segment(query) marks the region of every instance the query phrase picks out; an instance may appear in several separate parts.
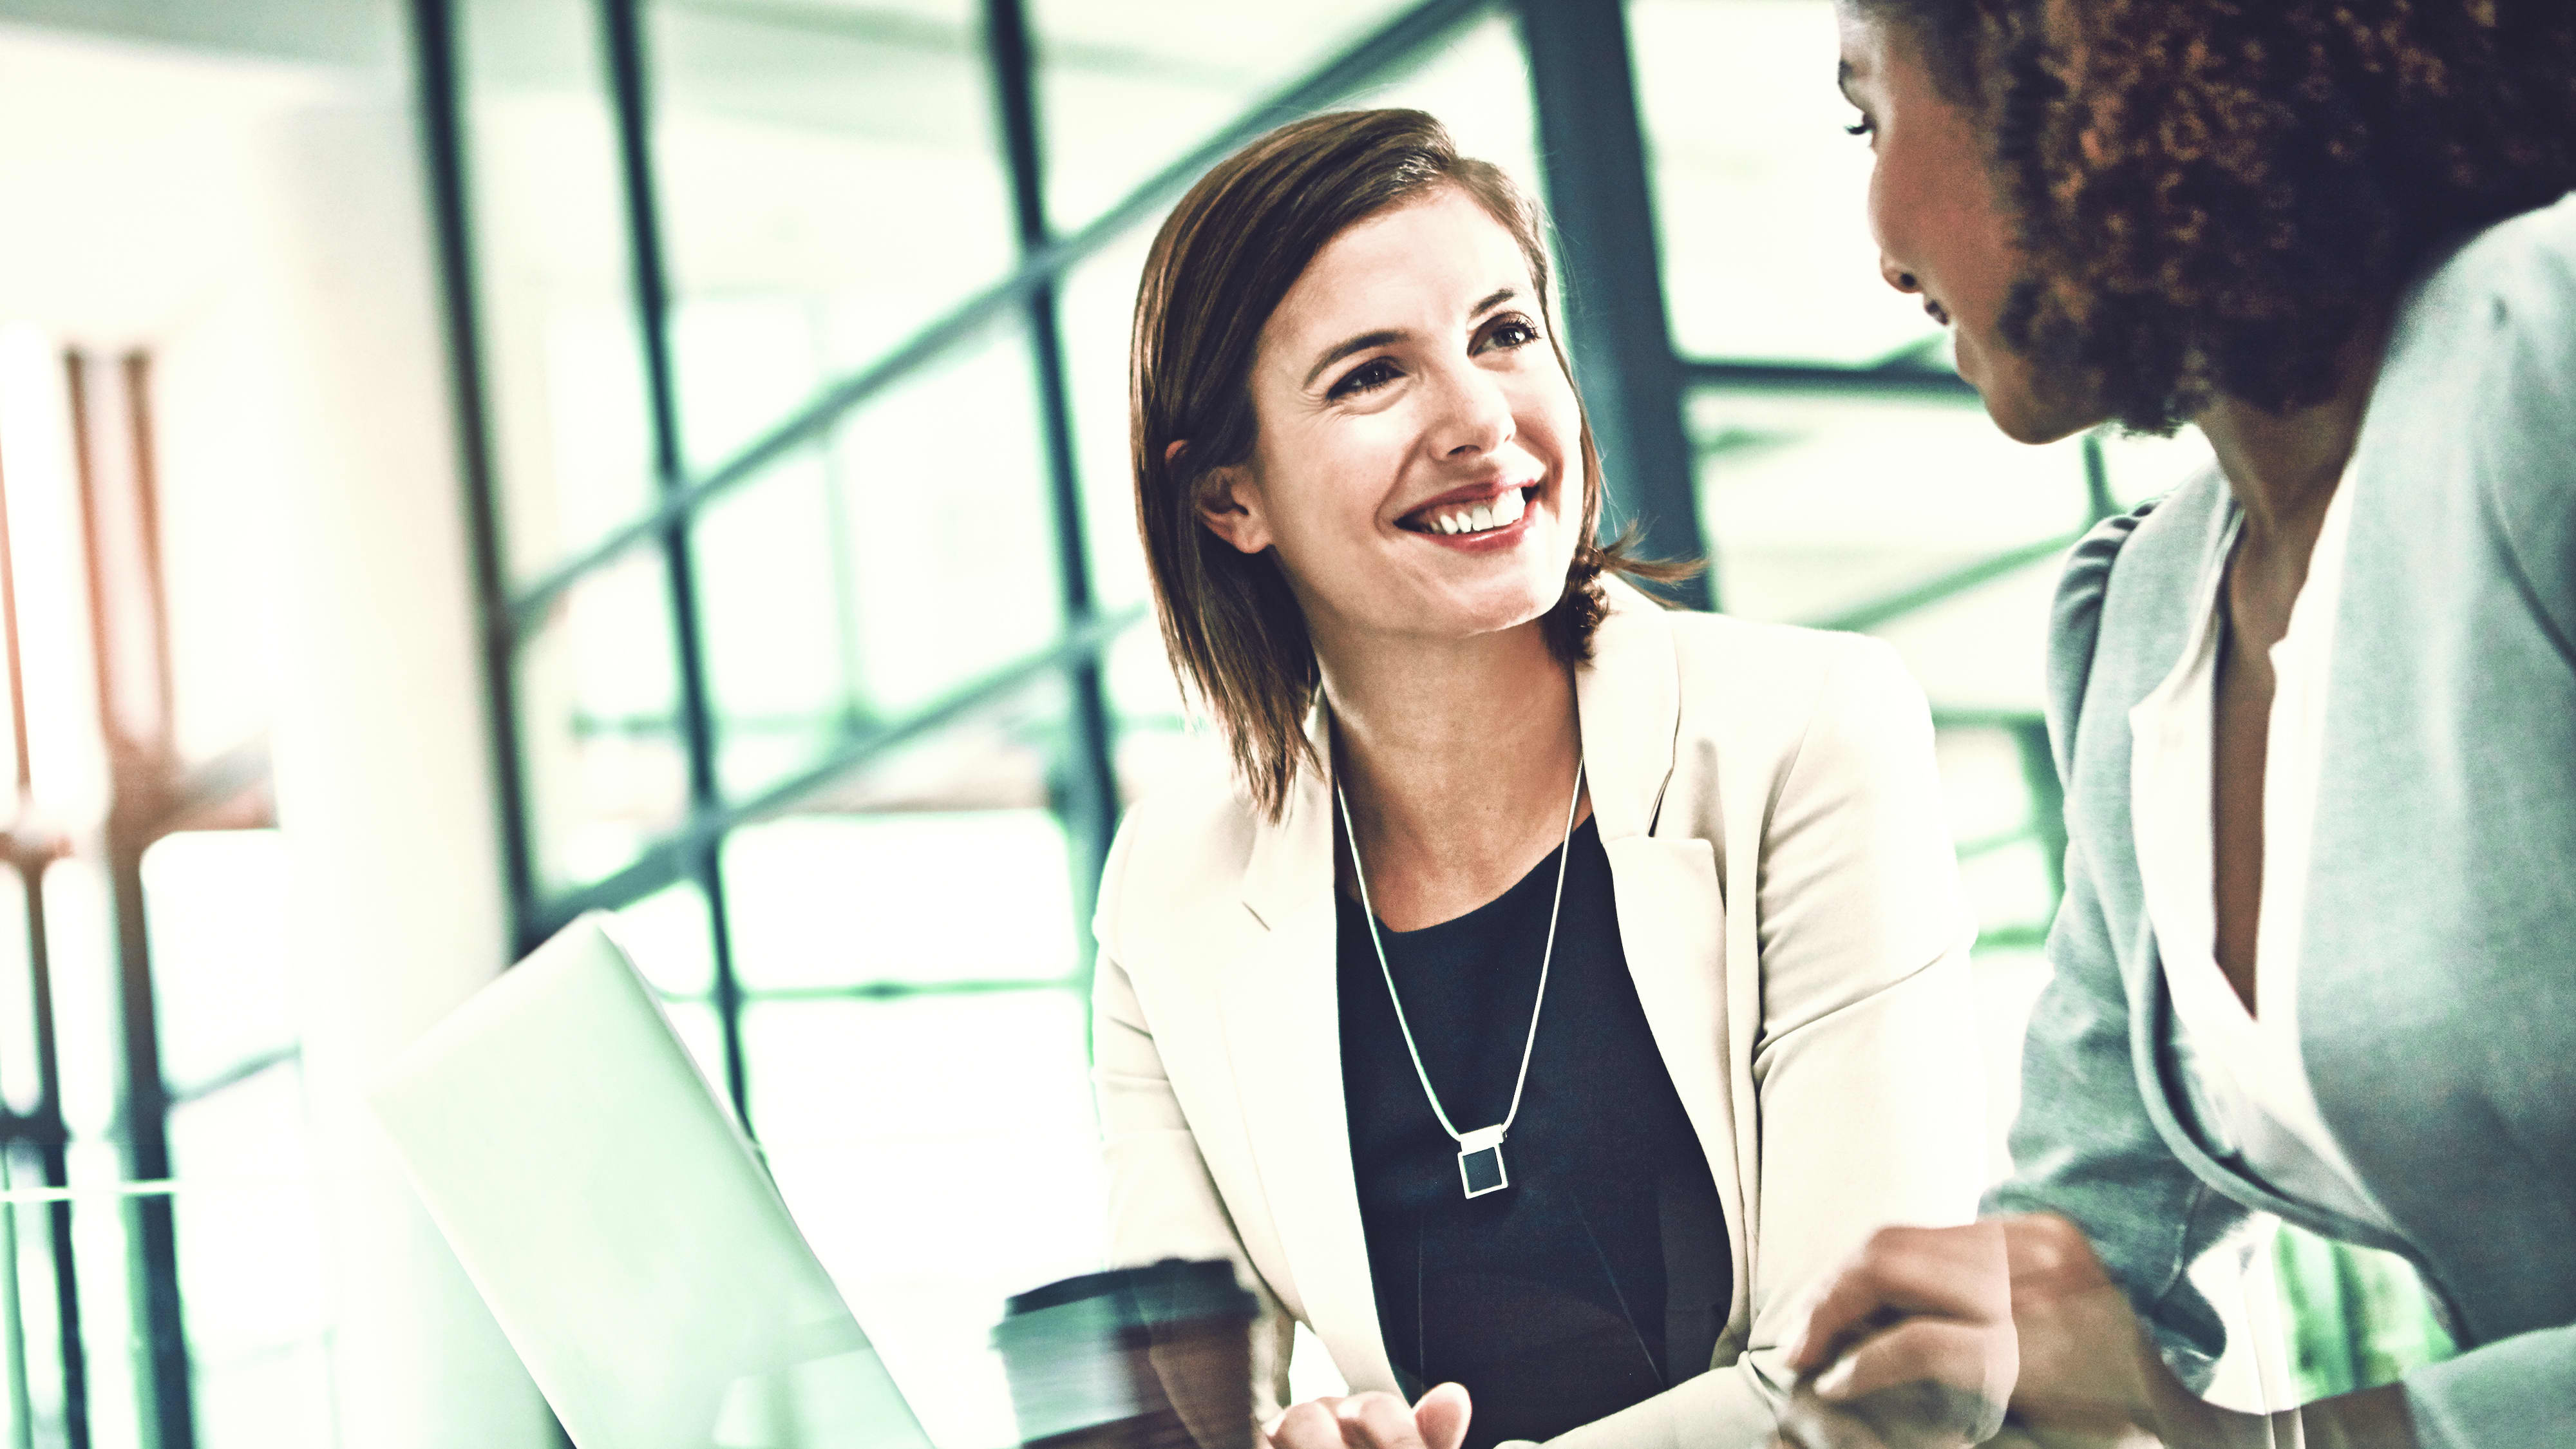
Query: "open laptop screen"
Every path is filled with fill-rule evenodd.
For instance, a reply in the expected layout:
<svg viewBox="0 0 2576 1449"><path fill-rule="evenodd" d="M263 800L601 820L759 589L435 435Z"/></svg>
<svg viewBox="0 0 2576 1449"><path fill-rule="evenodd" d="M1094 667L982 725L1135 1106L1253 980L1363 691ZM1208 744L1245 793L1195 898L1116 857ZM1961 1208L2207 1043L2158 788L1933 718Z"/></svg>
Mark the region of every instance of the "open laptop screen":
<svg viewBox="0 0 2576 1449"><path fill-rule="evenodd" d="M791 1218L733 1117L719 1102L643 982L594 917L583 917L478 994L401 1056L372 1101L432 1216L578 1449L929 1449L926 1436Z"/></svg>

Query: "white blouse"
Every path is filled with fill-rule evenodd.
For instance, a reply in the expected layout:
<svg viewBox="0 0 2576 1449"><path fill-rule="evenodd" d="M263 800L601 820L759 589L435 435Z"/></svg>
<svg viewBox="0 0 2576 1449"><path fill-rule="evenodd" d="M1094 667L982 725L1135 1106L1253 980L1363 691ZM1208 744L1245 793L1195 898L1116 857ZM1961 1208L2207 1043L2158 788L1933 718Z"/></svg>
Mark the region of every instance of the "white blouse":
<svg viewBox="0 0 2576 1449"><path fill-rule="evenodd" d="M2253 1172L2285 1196L2392 1233L2386 1214L2359 1181L2318 1110L2302 1058L2297 1023L2301 937L2321 751L2328 666L2350 521L2350 488L2340 486L2330 503L2284 637L2270 650L2276 681L2267 733L2263 809L2263 871L2257 930L2256 1010L2249 1012L2215 961L2212 762L2221 587L2239 516L2199 582L2197 614L2182 657L2164 681L2132 709L2132 809L2142 883L2164 976L2182 1029L2182 1057L2217 1119L2210 1124Z"/></svg>

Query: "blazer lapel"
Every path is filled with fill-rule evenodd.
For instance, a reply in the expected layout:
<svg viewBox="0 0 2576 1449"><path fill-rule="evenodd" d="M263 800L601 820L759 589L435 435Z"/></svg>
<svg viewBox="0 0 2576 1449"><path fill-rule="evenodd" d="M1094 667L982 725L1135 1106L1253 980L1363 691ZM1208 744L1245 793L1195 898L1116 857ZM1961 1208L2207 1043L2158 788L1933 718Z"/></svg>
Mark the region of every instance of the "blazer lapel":
<svg viewBox="0 0 2576 1449"><path fill-rule="evenodd" d="M1303 770L1280 825L1259 830L1244 876L1244 905L1267 929L1263 941L1230 964L1222 985L1222 1009L1248 1141L1293 1282L1294 1300L1354 1390L1395 1388L1395 1377L1381 1337L1352 1162L1339 1047L1332 820L1329 783Z"/></svg>
<svg viewBox="0 0 2576 1449"><path fill-rule="evenodd" d="M1682 828L1656 834L1666 786L1677 766L1681 690L1671 622L1660 608L1614 578L1603 582L1613 607L1595 635L1594 661L1577 672L1578 711L1594 818L1610 864L1622 949L1652 1035L1717 1183L1733 1254L1738 1299L1744 1296L1746 1234L1735 1136L1733 1092L1726 1067L1728 1036L1726 917L1715 846Z"/></svg>

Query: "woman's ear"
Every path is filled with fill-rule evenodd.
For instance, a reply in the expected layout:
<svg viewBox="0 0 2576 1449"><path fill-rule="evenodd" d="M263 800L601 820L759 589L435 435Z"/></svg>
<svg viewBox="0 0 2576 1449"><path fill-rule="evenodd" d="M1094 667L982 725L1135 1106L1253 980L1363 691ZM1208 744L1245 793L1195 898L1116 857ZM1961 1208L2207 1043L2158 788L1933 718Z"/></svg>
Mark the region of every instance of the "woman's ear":
<svg viewBox="0 0 2576 1449"><path fill-rule="evenodd" d="M1269 548L1273 541L1262 507L1261 497L1247 467L1237 465L1211 469L1195 482L1196 506L1201 520L1211 531L1244 554L1257 554ZM1184 445L1176 441L1166 453L1167 463L1174 459Z"/></svg>

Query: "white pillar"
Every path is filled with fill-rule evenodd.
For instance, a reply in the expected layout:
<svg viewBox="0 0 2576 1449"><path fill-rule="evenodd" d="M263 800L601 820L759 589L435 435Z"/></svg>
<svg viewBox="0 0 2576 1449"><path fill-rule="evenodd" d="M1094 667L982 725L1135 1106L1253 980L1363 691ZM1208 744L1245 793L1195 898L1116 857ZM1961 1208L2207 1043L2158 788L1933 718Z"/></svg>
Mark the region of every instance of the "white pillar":
<svg viewBox="0 0 2576 1449"><path fill-rule="evenodd" d="M349 1449L534 1449L559 1443L540 1399L400 1174L362 1100L375 1074L402 1047L505 965L507 933L480 653L475 644L466 507L458 469L440 291L420 148L407 104L393 98L299 113L277 127L271 177L277 233L263 249L262 287L280 307L280 678L273 738L279 814L291 859L292 943L334 1305L333 1373L342 1444Z"/></svg>

